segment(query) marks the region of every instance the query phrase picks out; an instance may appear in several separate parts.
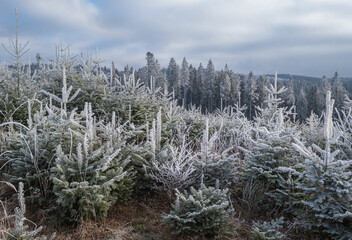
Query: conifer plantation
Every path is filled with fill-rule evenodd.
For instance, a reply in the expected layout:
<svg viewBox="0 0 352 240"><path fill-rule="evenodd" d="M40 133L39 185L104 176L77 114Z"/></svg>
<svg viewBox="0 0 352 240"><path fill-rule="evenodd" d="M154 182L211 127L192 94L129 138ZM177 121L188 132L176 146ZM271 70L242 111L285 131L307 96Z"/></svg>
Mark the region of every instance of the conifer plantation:
<svg viewBox="0 0 352 240"><path fill-rule="evenodd" d="M257 80L252 73L247 77L236 78L228 67L216 72L210 60L205 71L201 64L197 71L184 58L181 70L172 57L168 69L162 69L151 52L147 53L147 66L137 71L127 66L124 71L103 67L91 57L87 59L70 56L68 48L58 47L57 56L49 63L25 64L19 60L18 65L2 65L0 71L1 80L0 125L1 200L2 206L1 239L248 239L351 239L352 163L351 157L352 121L351 101L347 95L340 97L340 89L331 87L328 79L324 78L318 88L327 90L316 95L326 99L317 108L317 112L303 113L298 111L304 99L295 96L294 81L281 82L275 74L273 81L262 76ZM343 87L341 82L332 85ZM339 81L336 75L334 81Z"/></svg>
<svg viewBox="0 0 352 240"><path fill-rule="evenodd" d="M9 55L9 62L0 66L0 239L13 240L58 239L246 239L274 240L279 239L331 239L352 240L352 101L348 90L351 83L340 78L337 71L333 78L314 79L307 77L280 74L256 76L252 71L247 75L236 73L226 65L217 71L212 60L194 67L184 57L180 66L173 57L167 66L162 67L152 52L146 52L146 65L138 69L128 66L119 70L113 64L104 66L98 55L73 56L69 47L57 46L55 57L46 62L38 53L35 63L25 62L28 46L19 44L18 33L4 46Z"/></svg>

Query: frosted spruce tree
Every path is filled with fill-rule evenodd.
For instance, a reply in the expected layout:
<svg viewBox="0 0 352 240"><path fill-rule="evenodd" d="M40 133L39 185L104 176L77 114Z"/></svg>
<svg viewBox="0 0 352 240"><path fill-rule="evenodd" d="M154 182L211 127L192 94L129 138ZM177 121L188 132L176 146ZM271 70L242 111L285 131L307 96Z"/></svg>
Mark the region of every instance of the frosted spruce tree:
<svg viewBox="0 0 352 240"><path fill-rule="evenodd" d="M56 202L59 207L61 218L73 221L79 221L89 218L94 218L105 217L110 206L117 201L126 200L131 191L131 181L126 178L131 178L131 173L125 170L129 162L129 157L125 158L121 151L124 146L124 141L118 138L123 136L110 132L111 139L104 139L102 135L106 128L103 124L95 123L90 103L86 105L84 112L85 116L85 129L81 133L77 132L72 133L78 136L79 140L74 142L72 147L68 151L64 151L61 145L57 147L55 163L51 171L52 173L51 178L53 182L53 190L56 196ZM117 123L110 123L112 126Z"/></svg>
<svg viewBox="0 0 352 240"><path fill-rule="evenodd" d="M350 170L352 166L352 160L342 160L337 158L339 150L332 151L333 146L337 143L338 139L341 135L341 133L334 131L333 120L332 120L334 101L331 97L329 90L326 95L326 109L324 123L324 132L325 142L324 147L320 147L314 144L312 145L313 149L305 147L303 143L298 140L293 145L305 158L305 170L300 177L301 180L297 187L302 191L304 198L300 201L307 210L303 216L303 220L302 225L308 228L318 232L327 234L334 239L352 239L352 209L351 205L352 197L351 191L352 183L352 174Z"/></svg>
<svg viewBox="0 0 352 240"><path fill-rule="evenodd" d="M257 115L254 119L256 123L256 125L260 127L264 127L268 129L271 129L274 125L272 124L278 116L279 114L279 105L283 102L279 95L281 95L287 91L287 90L284 86L279 89L278 86L277 72L276 71L274 80L274 84L268 84L268 86L264 85L264 87L268 95L268 99L266 101L265 99L266 106L263 108L257 106L257 111L256 115ZM286 116L288 112L284 109L283 109L282 113Z"/></svg>
<svg viewBox="0 0 352 240"><path fill-rule="evenodd" d="M196 159L195 160L195 164L197 176L203 176L202 179L203 183L208 186L215 186L216 182L218 182L220 187L228 187L234 184L238 178L238 170L240 161L237 156L237 153L231 152L234 148L220 149L220 153L215 150L215 146L218 136L215 131L209 138L210 133L209 126L209 119L205 119L205 128L203 131L203 136L200 150Z"/></svg>
<svg viewBox="0 0 352 240"><path fill-rule="evenodd" d="M193 151L193 145L188 136L187 131L183 130L181 126L177 127L177 123L184 125L180 119L175 119L180 117L179 109L175 109L170 103L170 107L165 114L166 122L162 122L162 111L160 109L155 120L153 120L151 129L148 129L148 142L144 145L147 150L147 154L144 154L143 165L145 176L149 179L148 181L152 180L152 188L161 191L166 191L170 199L174 196L174 189L184 190L195 182L196 178L194 163L195 155L196 155ZM169 132L175 129L176 127L176 132Z"/></svg>
<svg viewBox="0 0 352 240"><path fill-rule="evenodd" d="M2 46L9 56L9 65L0 65L0 123L13 120L25 124L28 115L27 111L26 104L29 99L36 99L38 91L38 85L36 84L38 80L38 71L36 70L32 73L30 65L31 65L29 58L27 66L26 65L24 57L30 49L28 47L29 41L24 44L20 43L19 35L18 12L16 8L15 12L16 18L16 33L15 38L9 37L9 44L7 45L2 44Z"/></svg>
<svg viewBox="0 0 352 240"><path fill-rule="evenodd" d="M209 236L215 236L229 231L228 223L229 224L228 218L229 216L229 204L227 194L227 189L223 190L212 187L206 187L203 183L198 191L192 187L189 192L185 191L182 193L176 189L176 196L177 198L170 213L163 216L163 223L172 225L174 228L173 234L179 235L180 234L193 234Z"/></svg>
<svg viewBox="0 0 352 240"><path fill-rule="evenodd" d="M284 86L278 91L277 84L277 74L273 85L266 89L269 93L268 107L264 109L259 109L260 113L256 120L257 127L253 129L257 138L254 142L254 147L248 150L241 148L245 153L246 162L245 171L242 177L246 181L252 179L265 185L269 188L265 194L268 196L267 201L261 203L267 207L274 205L280 208L280 210L289 211L294 202L295 192L295 183L299 175L301 167L296 153L291 144L297 136L297 129L291 124L286 109L277 107L282 100L277 96L285 91Z"/></svg>
<svg viewBox="0 0 352 240"><path fill-rule="evenodd" d="M36 236L43 230L42 226L38 227L31 221L25 217L26 211L26 206L24 194L24 186L21 181L19 184L18 191L12 184L12 188L17 192L17 196L19 207L16 207L13 215L8 215L5 208L5 215L2 219L6 224L1 226L5 228L0 231L0 235L1 239L8 240L22 239L25 240L47 240L47 237L43 236ZM30 227L28 223L35 225L34 230L29 230ZM48 240L51 240L55 238L56 234L57 233L53 233ZM12 222L11 219L15 219L13 224L9 223Z"/></svg>
<svg viewBox="0 0 352 240"><path fill-rule="evenodd" d="M9 164L11 170L4 175L13 183L17 183L20 181L24 183L26 187L30 187L34 189L40 189L41 197L47 198L51 196L50 168L51 168L55 158L56 146L60 144L66 149L69 149L75 138L72 134L72 131L79 131L80 128L78 123L81 119L74 110L70 112L67 111L67 105L77 97L79 90L71 96L72 87L67 88L65 70L63 70L62 75L63 86L61 90L61 98L53 94L43 91L48 96L47 103L43 108L43 102L39 101L28 101L28 114L26 126L15 127L8 135L8 140L6 143L8 151L0 157L4 162ZM40 107L38 111L34 111L32 107L35 103L39 103ZM19 126L19 123L11 123L10 121L9 125Z"/></svg>

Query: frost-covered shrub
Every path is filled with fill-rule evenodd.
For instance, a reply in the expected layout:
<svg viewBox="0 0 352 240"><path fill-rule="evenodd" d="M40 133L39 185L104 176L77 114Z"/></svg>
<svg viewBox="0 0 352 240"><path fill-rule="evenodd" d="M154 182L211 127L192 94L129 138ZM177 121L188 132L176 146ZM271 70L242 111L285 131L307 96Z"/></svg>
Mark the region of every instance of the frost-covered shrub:
<svg viewBox="0 0 352 240"><path fill-rule="evenodd" d="M194 159L194 154L184 142L180 147L176 147L168 143L151 161L149 167L145 166L146 171L148 176L149 176L156 181L155 187L160 190L165 190L168 192L169 196L173 195L174 191L176 188L182 191L184 189L188 187L194 183L196 178L195 174Z"/></svg>
<svg viewBox="0 0 352 240"><path fill-rule="evenodd" d="M285 234L284 234L280 231L283 227L284 222L284 218L282 217L277 219L272 220L269 222L264 221L263 223L255 222L253 224L251 232L253 236L254 239L259 240L280 240L285 238Z"/></svg>
<svg viewBox="0 0 352 240"><path fill-rule="evenodd" d="M236 104L235 108L230 106L225 108L222 112L220 111L213 115L211 119L211 126L217 133L218 137L215 143L215 149L220 152L224 151L225 149L232 148L234 152L238 152L238 147L252 148L253 144L252 138L253 138L253 125L251 121L249 121L241 111L241 110Z"/></svg>
<svg viewBox="0 0 352 240"><path fill-rule="evenodd" d="M198 108L197 110L194 106L192 108L187 110L188 111L182 111L182 117L184 124L188 128L188 132L189 140L197 144L203 133L205 125L205 120L204 122L205 116L200 112L202 111ZM200 141L199 144L201 143Z"/></svg>
<svg viewBox="0 0 352 240"><path fill-rule="evenodd" d="M197 190L191 187L189 194L186 190L183 194L176 189L176 194L177 198L172 210L169 214L163 216L163 223L172 225L174 228L173 234L180 234L195 233L201 235L213 236L221 233L225 233L228 229L229 205L227 194L227 190L223 190L212 187L207 187L202 184L201 188Z"/></svg>

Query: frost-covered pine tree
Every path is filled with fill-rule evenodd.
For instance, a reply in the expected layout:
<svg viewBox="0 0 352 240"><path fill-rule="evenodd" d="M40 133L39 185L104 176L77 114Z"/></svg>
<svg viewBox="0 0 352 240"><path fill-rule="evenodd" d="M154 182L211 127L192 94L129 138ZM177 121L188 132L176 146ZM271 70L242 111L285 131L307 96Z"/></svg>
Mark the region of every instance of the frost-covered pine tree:
<svg viewBox="0 0 352 240"><path fill-rule="evenodd" d="M312 148L308 148L300 141L296 139L293 145L305 158L305 170L300 177L300 182L297 187L303 194L303 199L300 201L307 210L303 216L302 225L308 228L318 232L327 234L334 239L352 239L352 209L351 205L352 197L351 191L352 185L352 175L351 170L352 164L352 160L342 160L337 157L340 150L333 150L341 134L334 129L332 117L334 106L334 101L331 97L331 93L327 91L326 98L326 109L324 119L324 134L325 142L323 147L313 144Z"/></svg>
<svg viewBox="0 0 352 240"><path fill-rule="evenodd" d="M279 110L279 104L282 104L282 99L280 98L280 94L281 95L287 91L288 90L284 86L279 89L278 86L278 82L277 73L276 71L274 80L274 84L269 84L268 86L264 85L265 90L268 94L268 99L264 102L268 105L263 108L261 108L257 106L257 115L254 119L256 122L257 126L261 127L265 127L268 129L272 129L273 125L272 122L277 118L278 118L279 113L278 108ZM287 115L287 111L284 109L282 109L282 113L284 113L284 115Z"/></svg>
<svg viewBox="0 0 352 240"><path fill-rule="evenodd" d="M19 39L18 14L17 9L15 10L16 18L16 33L15 38L9 37L9 43L6 47L3 43L2 46L9 56L9 65L0 65L0 123L10 121L10 119L25 124L28 115L26 105L28 99L34 99L37 97L38 89L37 80L38 82L38 71L31 72L30 67L26 67L24 56L28 53L29 49L28 46L29 42L22 44ZM29 60L28 66L30 66L30 62Z"/></svg>
<svg viewBox="0 0 352 240"><path fill-rule="evenodd" d="M259 78L258 83L257 92L256 92L258 96L258 103L257 105L262 109L264 108L265 102L267 99L268 101L269 94L265 88L266 87L268 87L268 83L269 85L267 78L263 75L262 74Z"/></svg>
<svg viewBox="0 0 352 240"><path fill-rule="evenodd" d="M252 149L245 150L246 160L245 172L242 177L246 181L253 178L267 186L268 190L265 194L268 196L267 201L262 203L265 205L275 205L285 210L287 210L294 202L295 182L299 176L300 166L296 153L291 145L295 136L297 136L296 128L287 126L285 122L285 119L282 108L279 108L277 117L272 124L274 129L268 129L264 127L258 128L254 130L257 133L258 137Z"/></svg>
<svg viewBox="0 0 352 240"><path fill-rule="evenodd" d="M280 218L269 221L270 222L264 221L263 223L255 222L254 223L252 227L252 231L251 232L255 240L280 240L285 239L285 234L280 231L283 227L284 223L284 218L282 217Z"/></svg>
<svg viewBox="0 0 352 240"><path fill-rule="evenodd" d="M254 129L256 136L256 140L254 140L254 147L250 149L243 149L246 156L246 164L245 171L243 175L244 180L254 179L268 187L266 194L268 197L267 202L263 202L264 205L276 205L282 209L287 210L291 207L294 202L295 182L299 175L300 165L297 155L291 144L298 134L295 126L292 126L286 108L280 108L279 105L281 102L279 95L286 91L285 87L278 89L277 80L277 74L275 74L274 84L270 84L266 89L269 94L269 98L267 101L268 106L263 109L258 108L259 113L256 119L256 125Z"/></svg>

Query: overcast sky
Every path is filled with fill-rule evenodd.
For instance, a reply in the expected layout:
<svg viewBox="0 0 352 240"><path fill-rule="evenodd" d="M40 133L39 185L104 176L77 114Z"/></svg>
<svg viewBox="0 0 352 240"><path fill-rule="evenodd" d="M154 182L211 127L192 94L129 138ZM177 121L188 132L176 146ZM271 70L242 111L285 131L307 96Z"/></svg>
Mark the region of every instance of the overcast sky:
<svg viewBox="0 0 352 240"><path fill-rule="evenodd" d="M94 52L98 46L100 58L104 59L107 66L112 60L120 70L126 65L140 67L145 65L146 52L152 51L163 67L167 67L170 58L174 57L180 65L184 56L191 63L197 67L201 61L204 67L211 58L218 70L227 63L235 72L246 73L253 69L254 74L271 73L275 72L315 76L320 77L325 74L331 77L336 70L343 76L352 76L352 0L346 0L100 0L0 0L0 43L7 44L9 35L15 35L15 8L18 8L20 37L21 42L30 41L30 53L32 60L38 51L46 59L53 57L55 53L55 47L61 40L65 43L70 43L72 52L79 54L87 51ZM8 57L1 46L0 61L4 61Z"/></svg>

